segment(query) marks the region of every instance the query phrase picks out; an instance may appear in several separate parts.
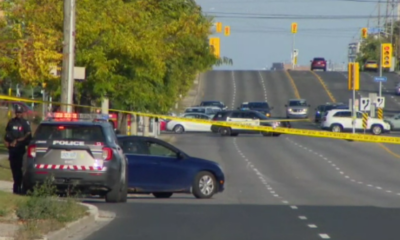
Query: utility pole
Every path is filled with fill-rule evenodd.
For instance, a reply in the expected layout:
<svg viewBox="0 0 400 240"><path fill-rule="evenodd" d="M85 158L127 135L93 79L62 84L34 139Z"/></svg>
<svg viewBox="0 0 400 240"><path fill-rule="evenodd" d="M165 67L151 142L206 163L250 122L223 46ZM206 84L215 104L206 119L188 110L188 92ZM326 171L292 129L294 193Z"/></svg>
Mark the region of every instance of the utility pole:
<svg viewBox="0 0 400 240"><path fill-rule="evenodd" d="M75 22L76 24L75 15L75 6L76 8L75 0L64 0L64 18L63 29L64 27L63 56L62 72L61 81L61 103L71 104L69 105L61 105L61 111L71 113L74 108L70 105L73 104L74 75L75 55Z"/></svg>
<svg viewBox="0 0 400 240"><path fill-rule="evenodd" d="M385 33L386 31L386 29L388 25L389 20L388 22L389 16L389 8L390 4L389 1L391 0L387 0L386 3L386 11L384 25Z"/></svg>
<svg viewBox="0 0 400 240"><path fill-rule="evenodd" d="M378 37L379 39L381 35L380 27L381 29L381 10L380 6L381 8L381 4L380 0L378 2L378 25L377 23L379 32Z"/></svg>

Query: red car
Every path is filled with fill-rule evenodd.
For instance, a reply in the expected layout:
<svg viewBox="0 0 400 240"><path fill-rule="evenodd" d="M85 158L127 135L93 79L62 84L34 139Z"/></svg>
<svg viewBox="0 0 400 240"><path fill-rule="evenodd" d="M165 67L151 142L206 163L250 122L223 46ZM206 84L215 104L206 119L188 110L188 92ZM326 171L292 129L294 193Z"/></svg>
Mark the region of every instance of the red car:
<svg viewBox="0 0 400 240"><path fill-rule="evenodd" d="M314 69L319 69L325 71L327 70L327 63L325 59L323 58L314 58L311 62L311 71L316 70Z"/></svg>
<svg viewBox="0 0 400 240"><path fill-rule="evenodd" d="M9 106L11 103L14 110L15 108L15 106L18 105L23 109L24 115L25 113L27 117L29 117L33 118L39 115L39 113L35 112L28 104L24 102L10 101L6 101L2 100L4 101L0 101L0 109L2 109L6 111L8 111Z"/></svg>

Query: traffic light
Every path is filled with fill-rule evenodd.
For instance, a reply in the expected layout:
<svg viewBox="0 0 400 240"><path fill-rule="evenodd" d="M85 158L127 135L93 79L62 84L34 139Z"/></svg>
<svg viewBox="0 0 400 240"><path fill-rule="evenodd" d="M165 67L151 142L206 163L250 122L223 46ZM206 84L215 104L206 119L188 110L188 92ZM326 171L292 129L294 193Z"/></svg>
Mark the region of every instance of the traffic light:
<svg viewBox="0 0 400 240"><path fill-rule="evenodd" d="M348 88L349 90L353 90L358 91L359 89L359 79L360 81L359 72L359 64L358 62L352 63L354 62L350 62L348 65Z"/></svg>
<svg viewBox="0 0 400 240"><path fill-rule="evenodd" d="M221 22L217 22L216 25L216 31L217 33L221 33L222 31L222 23Z"/></svg>
<svg viewBox="0 0 400 240"><path fill-rule="evenodd" d="M362 28L361 33L362 38L364 38L364 39L368 37L368 29L366 28Z"/></svg>
<svg viewBox="0 0 400 240"><path fill-rule="evenodd" d="M381 64L382 68L391 68L392 62L392 55L393 57L392 48L392 44L388 43L384 43L382 44L381 45Z"/></svg>
<svg viewBox="0 0 400 240"><path fill-rule="evenodd" d="M224 30L224 34L225 36L229 36L230 34L230 27L229 26L225 26Z"/></svg>
<svg viewBox="0 0 400 240"><path fill-rule="evenodd" d="M291 32L292 34L296 34L297 32L297 22L296 24L295 22L291 24Z"/></svg>
<svg viewBox="0 0 400 240"><path fill-rule="evenodd" d="M209 39L209 43L211 50L212 53L218 58L220 58L220 38L214 37Z"/></svg>

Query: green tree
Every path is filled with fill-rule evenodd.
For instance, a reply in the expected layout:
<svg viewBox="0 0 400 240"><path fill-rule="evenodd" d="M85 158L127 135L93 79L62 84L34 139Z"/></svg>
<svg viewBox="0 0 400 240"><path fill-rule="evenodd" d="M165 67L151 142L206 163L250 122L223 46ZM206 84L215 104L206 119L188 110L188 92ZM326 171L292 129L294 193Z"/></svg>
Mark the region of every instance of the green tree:
<svg viewBox="0 0 400 240"><path fill-rule="evenodd" d="M192 0L171 0L167 1L149 0L78 0L77 4L76 39L76 66L82 66L86 68L86 80L76 84L79 102L83 104L92 104L99 101L102 97L109 96L113 108L155 112L164 112L171 108L181 93L186 94L198 73L209 69L216 64L232 63L230 58L217 59L211 54L208 43L212 19L203 15L199 6ZM32 35L32 29L41 34L48 33L52 36L48 40L48 49L43 49L45 39L39 38L42 44L36 44L36 48L49 67L57 60L57 53L62 53L63 5L62 1L56 0L14 0L4 8L7 18L7 22L3 23L3 31L8 33L0 37L0 52L8 53L3 56L19 54L17 50L22 48L9 43L28 40ZM28 82L33 82L49 78L44 73L48 71L48 67L41 68L31 80L21 72L21 68L16 65L19 57L0 57L1 64L7 65L9 70L1 74ZM60 93L60 79L51 82L49 87L56 95ZM12 29L21 26L21 31L19 35L6 29ZM34 66L42 66L43 60L37 60L36 64L31 61Z"/></svg>

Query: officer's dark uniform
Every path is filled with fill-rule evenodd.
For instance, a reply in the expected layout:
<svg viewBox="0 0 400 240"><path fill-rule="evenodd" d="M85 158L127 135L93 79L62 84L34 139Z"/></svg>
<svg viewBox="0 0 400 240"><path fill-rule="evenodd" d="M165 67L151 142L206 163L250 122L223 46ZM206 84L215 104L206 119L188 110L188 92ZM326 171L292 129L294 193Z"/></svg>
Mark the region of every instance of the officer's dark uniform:
<svg viewBox="0 0 400 240"><path fill-rule="evenodd" d="M26 146L28 145L31 138L31 130L30 125L28 121L22 118L22 108L18 104L15 108L15 114L16 116L9 121L6 128L6 134L4 139L8 148L9 152L9 156L10 166L12 173L14 182L13 189L13 193L21 193L22 181L23 175L22 171L23 157L26 151Z"/></svg>

